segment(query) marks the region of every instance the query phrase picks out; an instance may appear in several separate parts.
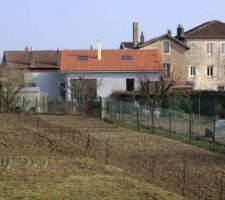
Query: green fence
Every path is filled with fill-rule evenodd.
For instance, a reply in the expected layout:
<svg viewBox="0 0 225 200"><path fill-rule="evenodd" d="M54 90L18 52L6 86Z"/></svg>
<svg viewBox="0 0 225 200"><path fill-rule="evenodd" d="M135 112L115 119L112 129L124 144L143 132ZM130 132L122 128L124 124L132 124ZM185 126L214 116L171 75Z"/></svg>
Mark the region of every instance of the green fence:
<svg viewBox="0 0 225 200"><path fill-rule="evenodd" d="M161 134L163 134L169 137L175 137L183 140L198 141L202 140L221 145L225 145L225 120L220 120L222 119L215 120L215 118L192 113L191 114L180 111L180 112L168 109L158 108L153 109L146 105L142 105L137 102L132 103L120 101L116 101L115 99L107 99L106 104L106 118L114 122L136 130L142 129Z"/></svg>

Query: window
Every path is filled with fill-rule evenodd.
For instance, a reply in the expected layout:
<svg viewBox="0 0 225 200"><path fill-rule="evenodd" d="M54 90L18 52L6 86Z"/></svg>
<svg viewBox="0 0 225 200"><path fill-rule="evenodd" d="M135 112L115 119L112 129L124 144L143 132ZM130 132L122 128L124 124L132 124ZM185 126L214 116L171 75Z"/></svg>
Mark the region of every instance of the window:
<svg viewBox="0 0 225 200"><path fill-rule="evenodd" d="M189 70L191 71L189 71L190 77L196 77L197 75L196 70L196 66L190 66Z"/></svg>
<svg viewBox="0 0 225 200"><path fill-rule="evenodd" d="M163 53L170 53L169 44L169 42L168 41L164 41L163 44Z"/></svg>
<svg viewBox="0 0 225 200"><path fill-rule="evenodd" d="M225 43L222 43L221 46L221 51L222 55L225 55Z"/></svg>
<svg viewBox="0 0 225 200"><path fill-rule="evenodd" d="M192 42L188 45L190 46L190 51L187 53L191 53L194 54L196 50L196 43Z"/></svg>
<svg viewBox="0 0 225 200"><path fill-rule="evenodd" d="M126 90L129 91L134 91L134 79L126 79Z"/></svg>
<svg viewBox="0 0 225 200"><path fill-rule="evenodd" d="M164 74L166 77L170 77L171 73L171 64L169 63L165 63L163 64L164 68Z"/></svg>
<svg viewBox="0 0 225 200"><path fill-rule="evenodd" d="M80 56L77 56L77 60L88 60L88 56L82 56L84 55Z"/></svg>
<svg viewBox="0 0 225 200"><path fill-rule="evenodd" d="M214 75L214 69L213 65L208 65L207 68L207 76L209 77L213 77Z"/></svg>
<svg viewBox="0 0 225 200"><path fill-rule="evenodd" d="M130 55L122 55L121 58L121 60L133 60L133 57Z"/></svg>
<svg viewBox="0 0 225 200"><path fill-rule="evenodd" d="M217 86L217 90L220 91L224 91L224 86Z"/></svg>
<svg viewBox="0 0 225 200"><path fill-rule="evenodd" d="M213 43L207 43L207 55L212 55L213 53Z"/></svg>

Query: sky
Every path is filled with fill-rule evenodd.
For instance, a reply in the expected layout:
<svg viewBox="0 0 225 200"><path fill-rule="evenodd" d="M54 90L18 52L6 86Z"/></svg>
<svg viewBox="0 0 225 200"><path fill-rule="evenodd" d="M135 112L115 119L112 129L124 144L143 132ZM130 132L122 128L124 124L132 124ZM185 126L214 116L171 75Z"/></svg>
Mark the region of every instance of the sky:
<svg viewBox="0 0 225 200"><path fill-rule="evenodd" d="M91 45L96 49L96 43L100 38L103 48L108 49L118 49L120 45L121 41L132 41L132 24L134 21L139 23L139 33L144 30L145 41L165 33L168 29L172 29L172 34L175 35L178 23L182 24L186 30L190 29L205 22L213 20L219 20L225 22L225 0L190 0L186 1L178 0L6 0L0 0L1 5L0 18L0 25L1 29L0 40L0 56L1 58L4 50L24 50L26 44L34 50L44 50L69 49L89 49Z"/></svg>

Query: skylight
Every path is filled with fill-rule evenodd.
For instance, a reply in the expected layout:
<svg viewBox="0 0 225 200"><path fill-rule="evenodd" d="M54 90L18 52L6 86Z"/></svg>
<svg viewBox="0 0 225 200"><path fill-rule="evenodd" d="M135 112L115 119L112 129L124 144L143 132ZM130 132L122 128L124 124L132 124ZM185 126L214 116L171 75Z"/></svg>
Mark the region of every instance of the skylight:
<svg viewBox="0 0 225 200"><path fill-rule="evenodd" d="M123 60L133 60L133 59L132 55L122 55L121 58Z"/></svg>
<svg viewBox="0 0 225 200"><path fill-rule="evenodd" d="M80 55L82 56L77 56L77 60L88 60L88 56L84 55Z"/></svg>

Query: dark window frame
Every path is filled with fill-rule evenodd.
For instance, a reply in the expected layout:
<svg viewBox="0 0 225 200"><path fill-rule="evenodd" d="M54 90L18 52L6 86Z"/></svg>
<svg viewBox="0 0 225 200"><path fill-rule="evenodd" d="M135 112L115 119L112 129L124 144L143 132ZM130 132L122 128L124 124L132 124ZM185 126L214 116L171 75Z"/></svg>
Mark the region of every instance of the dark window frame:
<svg viewBox="0 0 225 200"><path fill-rule="evenodd" d="M77 60L82 60L80 61L88 60L90 58L88 56L84 55L79 55L78 57L77 55Z"/></svg>
<svg viewBox="0 0 225 200"><path fill-rule="evenodd" d="M170 42L168 41L163 41L163 53L165 54L169 54L170 52Z"/></svg>
<svg viewBox="0 0 225 200"><path fill-rule="evenodd" d="M132 78L127 78L126 81L126 91L134 91L134 79Z"/></svg>

